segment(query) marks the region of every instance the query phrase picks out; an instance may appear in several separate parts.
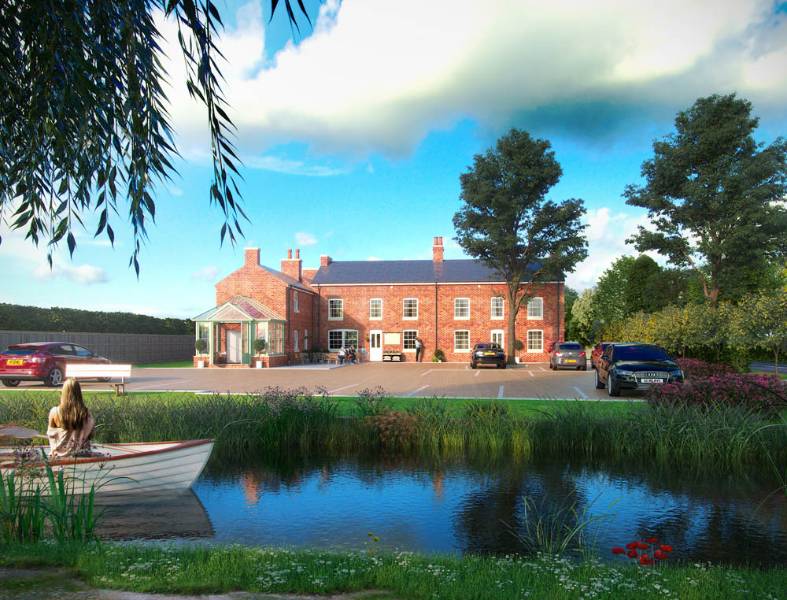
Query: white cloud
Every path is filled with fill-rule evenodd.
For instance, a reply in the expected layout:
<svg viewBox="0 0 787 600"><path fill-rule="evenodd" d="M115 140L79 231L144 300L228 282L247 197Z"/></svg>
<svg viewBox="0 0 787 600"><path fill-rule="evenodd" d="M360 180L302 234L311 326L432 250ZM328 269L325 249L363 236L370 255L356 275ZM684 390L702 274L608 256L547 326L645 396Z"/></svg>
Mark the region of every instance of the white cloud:
<svg viewBox="0 0 787 600"><path fill-rule="evenodd" d="M48 265L39 265L34 271L34 276L39 279L44 280L49 280L59 278L64 278L75 283L82 285L91 285L99 283L106 283L108 279L107 273L103 268L88 264L76 265L71 265L61 259L59 262L55 262L50 270Z"/></svg>
<svg viewBox="0 0 787 600"><path fill-rule="evenodd" d="M271 155L266 155L262 156L245 156L243 159L244 165L251 168L271 171L286 174L322 177L341 175L349 172L344 168L338 168L322 165L307 164L302 161L286 159Z"/></svg>
<svg viewBox="0 0 787 600"><path fill-rule="evenodd" d="M294 237L296 242L299 246L311 246L317 244L318 240L313 234L306 232L296 232Z"/></svg>
<svg viewBox="0 0 787 600"><path fill-rule="evenodd" d="M639 254L633 245L627 244L625 240L637 231L639 225L650 228L649 221L646 214L636 215L624 212L612 212L609 208L603 207L596 210L589 210L583 220L588 226L585 231L588 242L588 258L577 266L573 273L568 274L566 278L567 285L580 291L595 285L600 275L611 266L615 259L625 254L636 256ZM656 254L648 253L653 258L663 263L663 259Z"/></svg>
<svg viewBox="0 0 787 600"><path fill-rule="evenodd" d="M313 34L297 45L290 43L273 57L264 56L264 23L259 1L240 8L236 28L225 32L218 44L228 59L222 68L227 81L225 89L245 154L254 154L281 141L301 140L322 151L361 154L376 150L396 155L409 151L428 132L469 116L490 127L503 127L529 111L566 110L584 104L586 115L573 121L556 117L571 127L582 127L605 117L591 108L599 103L640 113L655 108L672 112L709 93L736 91L750 98L758 109L783 112L787 99L787 15L774 13L772 0L672 0L640 2L556 0L548 3L537 0L476 2L469 0L329 0L321 5ZM205 115L201 106L189 98L182 81L183 70L173 22L163 26L174 84L172 113L178 134L187 146L195 140L204 155ZM270 156L250 160L261 168L316 169Z"/></svg>
<svg viewBox="0 0 787 600"><path fill-rule="evenodd" d="M383 260L379 257L375 256L368 256L366 260L369 261L378 261Z"/></svg>
<svg viewBox="0 0 787 600"><path fill-rule="evenodd" d="M202 268L192 273L192 279L203 280L212 282L215 281L219 271L218 267L213 265L209 265Z"/></svg>

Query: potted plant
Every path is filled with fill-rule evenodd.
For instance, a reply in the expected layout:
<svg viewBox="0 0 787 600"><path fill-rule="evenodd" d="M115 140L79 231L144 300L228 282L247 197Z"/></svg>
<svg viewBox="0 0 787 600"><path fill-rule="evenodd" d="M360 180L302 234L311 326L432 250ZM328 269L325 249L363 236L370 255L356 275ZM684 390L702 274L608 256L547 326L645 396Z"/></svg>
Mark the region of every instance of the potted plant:
<svg viewBox="0 0 787 600"><path fill-rule="evenodd" d="M196 340L195 344L195 348L198 356L204 356L206 352L208 347L208 342L204 339L201 338ZM197 359L197 368L204 368L205 364L205 359Z"/></svg>
<svg viewBox="0 0 787 600"><path fill-rule="evenodd" d="M436 349L433 354L432 361L432 362L439 363L445 362L446 358L444 352L440 349Z"/></svg>
<svg viewBox="0 0 787 600"><path fill-rule="evenodd" d="M255 339L253 344L255 352L258 357L265 352L266 348L267 348L267 344L266 340L262 338L257 338L259 339ZM262 361L258 359L256 362L256 368L262 368Z"/></svg>
<svg viewBox="0 0 787 600"><path fill-rule="evenodd" d="M517 338L514 342L514 346L516 353L520 352L524 349L524 345L522 341L518 339ZM515 355L515 362L519 365L521 361L519 355L517 355L519 354Z"/></svg>

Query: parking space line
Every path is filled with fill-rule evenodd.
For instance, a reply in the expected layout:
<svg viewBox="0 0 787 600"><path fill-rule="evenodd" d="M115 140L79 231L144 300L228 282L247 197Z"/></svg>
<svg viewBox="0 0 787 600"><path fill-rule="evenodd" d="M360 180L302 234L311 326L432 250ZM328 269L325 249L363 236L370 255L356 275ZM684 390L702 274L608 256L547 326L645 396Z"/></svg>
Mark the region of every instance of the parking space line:
<svg viewBox="0 0 787 600"><path fill-rule="evenodd" d="M529 376L533 378L535 378L535 376L533 372L532 371L528 371Z"/></svg>
<svg viewBox="0 0 787 600"><path fill-rule="evenodd" d="M346 385L329 391L328 394L332 395L333 394L340 391L354 387L360 384L356 383L353 383L353 384Z"/></svg>
<svg viewBox="0 0 787 600"><path fill-rule="evenodd" d="M582 399L587 399L587 395L578 387L577 386L573 386L573 388L579 395Z"/></svg>
<svg viewBox="0 0 787 600"><path fill-rule="evenodd" d="M476 370L475 374L473 375L476 377L478 377L480 374L480 370Z"/></svg>
<svg viewBox="0 0 787 600"><path fill-rule="evenodd" d="M544 367L540 366L539 365L539 370L543 372L546 372L546 369Z"/></svg>
<svg viewBox="0 0 787 600"><path fill-rule="evenodd" d="M424 390L430 387L431 386L427 384L420 387L407 394L406 393L406 397L411 397Z"/></svg>
<svg viewBox="0 0 787 600"><path fill-rule="evenodd" d="M504 385L500 385L498 391L497 398L500 399L504 397Z"/></svg>
<svg viewBox="0 0 787 600"><path fill-rule="evenodd" d="M421 374L422 377L434 371L434 369L429 369L427 370Z"/></svg>

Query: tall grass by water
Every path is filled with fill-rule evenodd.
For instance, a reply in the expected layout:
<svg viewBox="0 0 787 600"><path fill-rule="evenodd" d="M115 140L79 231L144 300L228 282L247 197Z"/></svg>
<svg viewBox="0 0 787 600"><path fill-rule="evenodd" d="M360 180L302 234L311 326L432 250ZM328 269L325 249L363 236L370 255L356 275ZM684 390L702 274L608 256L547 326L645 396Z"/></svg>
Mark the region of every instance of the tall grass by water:
<svg viewBox="0 0 787 600"><path fill-rule="evenodd" d="M616 460L724 470L760 466L764 468L787 463L787 425L784 415L763 414L746 406L637 405L630 410L604 411L592 402L560 403L555 409L513 414L509 403L481 400L465 404L461 413L450 410L451 400L434 398L415 401L405 409L392 410L393 401L381 390L367 391L358 398L353 415L340 414L335 401L327 395L313 396L305 390L274 389L255 394L175 395L136 395L118 398L110 394L90 396L87 403L98 424L96 440L110 442L216 438L215 455L221 459L244 458L264 452L292 452L337 455L361 451L444 455L481 454L519 458L559 456L587 459ZM0 422L12 422L43 429L53 399L19 392L0 397Z"/></svg>

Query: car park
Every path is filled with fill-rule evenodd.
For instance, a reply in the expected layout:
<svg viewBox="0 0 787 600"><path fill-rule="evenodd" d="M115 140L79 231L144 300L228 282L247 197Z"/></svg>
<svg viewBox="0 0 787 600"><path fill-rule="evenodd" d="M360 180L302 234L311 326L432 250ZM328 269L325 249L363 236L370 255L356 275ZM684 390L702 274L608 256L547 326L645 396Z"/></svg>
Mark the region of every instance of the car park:
<svg viewBox="0 0 787 600"><path fill-rule="evenodd" d="M606 388L609 396L619 396L622 390L632 390L643 391L654 385L683 381L684 375L679 366L667 352L659 346L650 344L624 343L612 343L606 348L599 361L595 374L596 389Z"/></svg>
<svg viewBox="0 0 787 600"><path fill-rule="evenodd" d="M38 342L11 345L0 354L0 381L7 387L17 387L21 381L39 380L50 386L60 386L65 379L66 364L110 364L109 360L83 347L65 342Z"/></svg>
<svg viewBox="0 0 787 600"><path fill-rule="evenodd" d="M615 342L598 342L593 348L591 352L591 368L596 369L598 368L598 363L604 351L609 345Z"/></svg>
<svg viewBox="0 0 787 600"><path fill-rule="evenodd" d="M494 365L498 368L506 368L506 356L501 346L494 343L479 343L474 346L471 356L470 368L474 369L481 365Z"/></svg>
<svg viewBox="0 0 787 600"><path fill-rule="evenodd" d="M579 370L587 370L587 360L586 353L582 345L578 342L570 342L560 342L554 345L550 353L550 358L549 363L550 369L556 370L562 368L571 368Z"/></svg>

